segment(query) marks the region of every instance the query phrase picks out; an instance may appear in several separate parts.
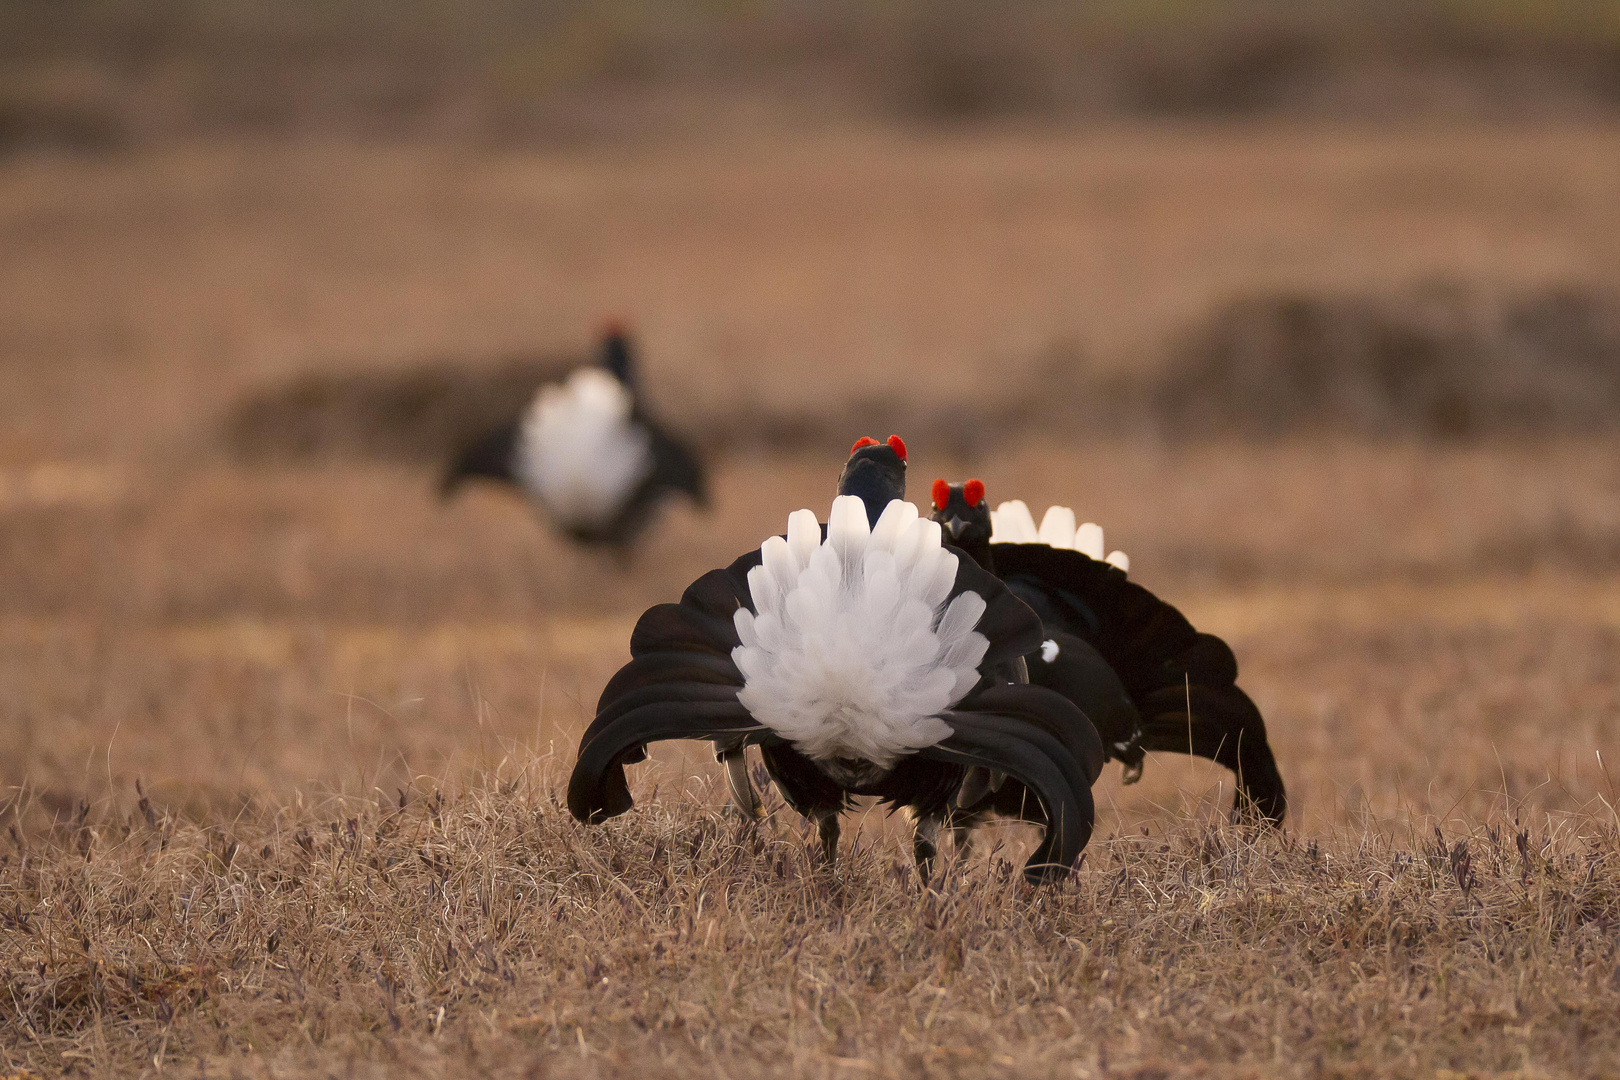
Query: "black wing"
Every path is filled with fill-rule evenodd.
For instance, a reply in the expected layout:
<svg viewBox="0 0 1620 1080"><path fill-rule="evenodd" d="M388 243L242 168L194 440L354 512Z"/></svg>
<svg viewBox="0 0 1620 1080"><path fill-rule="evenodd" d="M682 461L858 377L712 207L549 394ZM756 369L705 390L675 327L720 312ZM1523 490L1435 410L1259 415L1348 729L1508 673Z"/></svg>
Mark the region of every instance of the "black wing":
<svg viewBox="0 0 1620 1080"><path fill-rule="evenodd" d="M1090 789L1105 763L1101 742L1091 724L1074 704L1054 691L1032 685L1002 684L981 689L941 717L953 728L953 735L935 746L919 752L919 756L969 767L981 767L1005 773L1039 799L1044 838L1025 866L1025 878L1036 883L1065 876L1090 839L1096 813Z"/></svg>
<svg viewBox="0 0 1620 1080"><path fill-rule="evenodd" d="M449 496L465 481L479 478L514 484L513 465L522 425L520 418L515 420L487 434L464 448L452 461L441 479L440 490L442 495Z"/></svg>
<svg viewBox="0 0 1620 1080"><path fill-rule="evenodd" d="M690 585L679 604L661 604L647 610L638 621L630 640L632 659L611 678L599 700L596 717L582 736L578 760L569 782L568 806L575 819L593 823L628 811L633 805L625 780L623 765L646 759L646 743L668 739L708 739L738 746L763 740L771 733L756 722L735 698L745 681L731 659L731 650L740 644L732 618L739 605L750 602L745 574L761 560L756 550L725 569L711 571Z"/></svg>
<svg viewBox="0 0 1620 1080"><path fill-rule="evenodd" d="M677 491L687 493L699 507L707 507L709 495L705 468L698 454L690 445L668 431L649 416L642 414L637 419L651 434L654 469L649 481L660 491Z"/></svg>
<svg viewBox="0 0 1620 1080"><path fill-rule="evenodd" d="M1056 691L1077 705L1091 721L1103 741L1106 753L1132 767L1139 764L1143 755L1141 743L1144 736L1141 714L1115 669L1098 650L1085 640L1047 624L1046 631L1051 648L1044 641L1041 650L1026 657L1030 682Z"/></svg>
<svg viewBox="0 0 1620 1080"><path fill-rule="evenodd" d="M1193 753L1213 759L1237 775L1240 796L1270 821L1281 821L1286 811L1286 793L1257 706L1236 684L1238 667L1230 647L1218 637L1198 632L1178 610L1128 578L1124 571L1076 551L1037 544L993 544L993 561L1011 590L1032 606L1049 627L1073 634L1093 646L1114 669L1142 717L1144 749Z"/></svg>

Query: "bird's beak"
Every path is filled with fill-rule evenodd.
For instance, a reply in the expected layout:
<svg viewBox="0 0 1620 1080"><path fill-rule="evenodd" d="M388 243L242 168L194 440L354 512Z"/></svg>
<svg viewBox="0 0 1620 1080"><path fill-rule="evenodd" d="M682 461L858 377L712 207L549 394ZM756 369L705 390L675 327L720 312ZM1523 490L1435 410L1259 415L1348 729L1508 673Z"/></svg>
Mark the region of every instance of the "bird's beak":
<svg viewBox="0 0 1620 1080"><path fill-rule="evenodd" d="M966 528L968 523L959 517L954 516L944 523L944 528L948 533L952 539L957 539Z"/></svg>

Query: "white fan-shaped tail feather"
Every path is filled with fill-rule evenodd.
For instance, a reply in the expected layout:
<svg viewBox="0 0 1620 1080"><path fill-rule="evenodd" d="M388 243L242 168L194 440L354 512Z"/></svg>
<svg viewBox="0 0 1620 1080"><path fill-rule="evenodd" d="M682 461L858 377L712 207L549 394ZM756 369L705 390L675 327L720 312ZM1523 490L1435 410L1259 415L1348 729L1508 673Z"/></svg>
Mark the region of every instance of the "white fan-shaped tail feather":
<svg viewBox="0 0 1620 1080"><path fill-rule="evenodd" d="M1038 530L1026 504L1021 500L1010 500L991 511L992 543L1041 543L1055 548L1076 550L1093 559L1106 562L1128 572L1130 560L1123 551L1114 551L1105 556L1104 534L1101 526L1090 522L1075 526L1076 518L1071 508L1057 505L1048 507Z"/></svg>
<svg viewBox="0 0 1620 1080"><path fill-rule="evenodd" d="M819 547L822 539L819 521L813 511L802 509L790 515L786 540L800 570L808 565L809 560L815 549Z"/></svg>
<svg viewBox="0 0 1620 1080"><path fill-rule="evenodd" d="M911 503L896 499L891 501L881 514L872 532L872 542L874 547L880 550L893 552L902 532L918 519L919 515L918 509Z"/></svg>
<svg viewBox="0 0 1620 1080"><path fill-rule="evenodd" d="M889 769L898 758L947 738L952 730L938 715L961 700L979 680L978 669L989 643L975 628L986 607L980 595L968 591L947 602L958 568L957 556L943 547L940 525L920 516L915 506L895 499L871 528L861 499L842 495L834 501L824 542L813 514L802 509L790 517L788 539L774 538L762 545L762 563L747 575L755 611L739 609L734 618L741 643L731 654L746 682L737 697L755 718L816 760L861 759Z"/></svg>
<svg viewBox="0 0 1620 1080"><path fill-rule="evenodd" d="M565 525L591 527L610 523L654 468L650 433L632 421L634 402L629 390L611 375L594 367L576 370L564 383L542 386L523 421L513 470L522 483Z"/></svg>
<svg viewBox="0 0 1620 1080"><path fill-rule="evenodd" d="M1104 534L1101 527L1095 523L1087 522L1080 526L1075 534L1073 546L1077 550L1095 560L1102 560L1106 549L1104 539Z"/></svg>
<svg viewBox="0 0 1620 1080"><path fill-rule="evenodd" d="M1068 507L1054 505L1048 508L1042 520L1039 532L1040 542L1057 547L1067 547L1073 543L1076 529L1074 512Z"/></svg>
<svg viewBox="0 0 1620 1080"><path fill-rule="evenodd" d="M1028 507L1022 500L1013 500L1000 504L992 513L992 543L1040 543L1040 536Z"/></svg>

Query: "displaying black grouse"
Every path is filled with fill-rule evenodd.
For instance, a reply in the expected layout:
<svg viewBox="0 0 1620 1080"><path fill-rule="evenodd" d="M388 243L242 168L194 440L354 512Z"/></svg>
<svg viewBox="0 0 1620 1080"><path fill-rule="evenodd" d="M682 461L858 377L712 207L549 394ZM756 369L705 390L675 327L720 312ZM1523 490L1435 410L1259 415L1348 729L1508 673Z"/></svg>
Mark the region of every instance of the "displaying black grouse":
<svg viewBox="0 0 1620 1080"><path fill-rule="evenodd" d="M611 324L603 334L598 365L578 368L563 381L542 386L520 418L477 441L453 462L441 486L447 496L468 479L486 479L514 485L531 498L561 531L580 543L625 549L650 522L657 503L670 492L683 492L704 506L707 498L704 470L695 454L652 419L639 393L630 343L623 329Z"/></svg>
<svg viewBox="0 0 1620 1080"><path fill-rule="evenodd" d="M942 529L903 500L906 447L893 436L886 444L863 438L851 451L826 526L808 509L790 515L787 532L691 584L678 604L660 604L643 614L631 638L632 660L611 679L584 734L568 793L569 810L581 821L596 822L631 809L623 765L645 759L648 742L679 738L707 739L729 753L755 743L790 807L818 822L827 857L836 853L839 817L855 795L875 796L925 823L945 820L970 769L1012 777L1029 795L1022 816L1044 826L1044 838L1024 869L1031 882L1066 875L1089 839L1095 816L1090 789L1104 761L1095 730L1072 702L1048 688L1017 682L1024 656L1039 650L1044 632L1038 617L994 576L942 542ZM933 838L919 833L918 855L925 868Z"/></svg>
<svg viewBox="0 0 1620 1080"><path fill-rule="evenodd" d="M1213 760L1234 772L1238 783L1234 814L1252 810L1273 823L1283 820L1287 797L1258 708L1236 684L1238 666L1230 648L1217 636L1198 632L1179 611L1129 579L1118 551L1103 559L1101 531L1094 526L1075 528L1073 514L1062 507L1050 510L1038 531L1022 502L1004 504L992 516L980 481L950 484L938 479L933 486L933 515L954 543L1036 612L1047 630L1041 650L1027 657L1030 682L1053 689L1076 703L1096 726L1109 752L1138 774L1145 751L1192 753ZM979 793L971 782L962 800L966 812L1009 811L1024 796L1014 787Z"/></svg>

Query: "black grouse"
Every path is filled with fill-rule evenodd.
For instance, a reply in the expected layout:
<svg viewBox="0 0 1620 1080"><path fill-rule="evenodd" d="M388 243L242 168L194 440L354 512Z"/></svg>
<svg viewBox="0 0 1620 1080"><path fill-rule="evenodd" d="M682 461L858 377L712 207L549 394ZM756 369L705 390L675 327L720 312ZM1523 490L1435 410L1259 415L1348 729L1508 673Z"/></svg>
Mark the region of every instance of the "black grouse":
<svg viewBox="0 0 1620 1080"><path fill-rule="evenodd" d="M581 543L625 550L650 522L657 503L669 493L684 492L701 506L708 500L704 471L695 453L653 420L640 393L629 338L619 325L610 324L603 333L598 364L575 369L564 381L542 385L521 417L478 440L455 459L442 482L442 491L449 496L466 480L487 479L515 486L534 501L564 534Z"/></svg>
<svg viewBox="0 0 1620 1080"><path fill-rule="evenodd" d="M1276 824L1287 812L1286 792L1257 706L1236 684L1237 664L1230 647L1217 636L1198 632L1179 611L1127 577L1128 560L1118 551L1103 558L1102 530L1093 524L1077 527L1068 508L1051 507L1038 529L1022 501L1005 502L992 513L979 480L954 485L938 479L933 486L933 516L960 549L997 577L1040 616L1046 632L1041 649L1027 657L1030 682L1053 689L1076 703L1096 726L1109 754L1124 761L1128 775L1140 773L1144 751L1192 753L1213 760L1234 772L1238 785L1233 815L1254 812ZM1004 787L995 792L964 791L965 810L1011 812L1022 796L1016 787Z"/></svg>
<svg viewBox="0 0 1620 1080"><path fill-rule="evenodd" d="M900 439L863 440L851 450L826 526L808 509L790 515L787 532L691 584L679 603L654 606L641 617L630 641L632 660L609 681L582 741L568 792L569 810L582 822L600 821L632 808L623 765L645 759L647 743L662 739L708 739L727 754L756 743L790 807L818 822L827 858L836 854L839 817L854 796L873 796L909 812L919 824L916 851L925 874L934 843L927 824L945 820L970 769L1012 777L1030 796L1023 816L1044 826L1044 839L1025 866L1026 878L1039 882L1067 874L1091 835L1095 813L1090 789L1104 761L1095 730L1072 702L1052 690L1019 682L1023 656L1039 650L1044 631L1036 615L995 577L942 541L942 530L903 499L906 451Z"/></svg>

